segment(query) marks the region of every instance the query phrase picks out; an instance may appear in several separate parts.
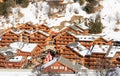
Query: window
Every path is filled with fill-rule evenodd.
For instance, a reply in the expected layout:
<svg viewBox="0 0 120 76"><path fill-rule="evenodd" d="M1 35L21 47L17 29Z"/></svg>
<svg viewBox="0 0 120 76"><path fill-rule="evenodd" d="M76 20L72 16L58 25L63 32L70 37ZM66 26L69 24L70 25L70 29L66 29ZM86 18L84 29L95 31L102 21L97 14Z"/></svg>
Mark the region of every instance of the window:
<svg viewBox="0 0 120 76"><path fill-rule="evenodd" d="M53 66L51 66L51 69L53 69Z"/></svg>
<svg viewBox="0 0 120 76"><path fill-rule="evenodd" d="M64 69L64 66L60 66L60 69Z"/></svg>
<svg viewBox="0 0 120 76"><path fill-rule="evenodd" d="M54 69L58 69L58 66L54 66Z"/></svg>

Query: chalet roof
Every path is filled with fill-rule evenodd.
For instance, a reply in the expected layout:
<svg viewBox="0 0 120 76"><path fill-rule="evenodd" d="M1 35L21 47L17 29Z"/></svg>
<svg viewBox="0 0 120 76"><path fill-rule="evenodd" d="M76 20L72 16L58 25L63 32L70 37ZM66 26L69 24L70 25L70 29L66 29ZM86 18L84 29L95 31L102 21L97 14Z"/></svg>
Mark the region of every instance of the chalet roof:
<svg viewBox="0 0 120 76"><path fill-rule="evenodd" d="M7 61L12 62L21 62L23 58L22 56L15 56L11 58Z"/></svg>
<svg viewBox="0 0 120 76"><path fill-rule="evenodd" d="M84 30L88 30L90 28L86 26L85 26L84 22L82 23L77 25L78 27Z"/></svg>
<svg viewBox="0 0 120 76"><path fill-rule="evenodd" d="M56 58L55 58L49 62L48 62L40 67L43 68L43 69L48 67L56 62L60 62L61 64L65 65L70 68L74 70L75 72L79 72L81 70L82 66L83 65L78 65L80 64L70 62L69 60L64 58L61 56Z"/></svg>
<svg viewBox="0 0 120 76"><path fill-rule="evenodd" d="M74 30L82 32L84 31L74 25L73 25L69 27L72 28Z"/></svg>
<svg viewBox="0 0 120 76"><path fill-rule="evenodd" d="M13 56L13 54L17 53L17 49L16 49L9 47L5 46L5 47L0 48L0 53L5 56Z"/></svg>
<svg viewBox="0 0 120 76"><path fill-rule="evenodd" d="M24 31L30 34L32 34L36 32L35 30L26 30Z"/></svg>
<svg viewBox="0 0 120 76"><path fill-rule="evenodd" d="M78 42L73 42L75 43L72 43L68 45L67 46L72 49L74 49L72 50L76 52L80 55L83 56L87 55L87 53L89 50Z"/></svg>
<svg viewBox="0 0 120 76"><path fill-rule="evenodd" d="M75 63L71 62L67 59L61 56L60 56L58 60L58 62L62 63L62 64L66 65L70 68L71 68L77 72L78 72L82 69L82 65Z"/></svg>
<svg viewBox="0 0 120 76"><path fill-rule="evenodd" d="M38 44L33 43L29 43L19 42L13 42L15 43L11 43L10 46L10 47L14 48L19 49L24 52L32 52L37 45Z"/></svg>
<svg viewBox="0 0 120 76"><path fill-rule="evenodd" d="M107 41L109 41L113 40L113 39L107 36L102 36L103 39Z"/></svg>
<svg viewBox="0 0 120 76"><path fill-rule="evenodd" d="M37 31L48 37L49 36L51 35L41 30L39 30Z"/></svg>
<svg viewBox="0 0 120 76"><path fill-rule="evenodd" d="M24 31L22 30L12 30L10 31L14 33L14 34L18 35Z"/></svg>
<svg viewBox="0 0 120 76"><path fill-rule="evenodd" d="M93 45L92 47L91 45L90 52L93 53L105 53L103 54L107 53L108 49L109 51L110 45Z"/></svg>
<svg viewBox="0 0 120 76"><path fill-rule="evenodd" d="M76 35L76 38L80 41L93 41L97 38L99 38L99 36L87 35Z"/></svg>
<svg viewBox="0 0 120 76"><path fill-rule="evenodd" d="M105 56L110 58L113 57L114 57L117 52L120 52L120 46L112 46L107 55Z"/></svg>
<svg viewBox="0 0 120 76"><path fill-rule="evenodd" d="M66 32L68 33L76 38L80 41L93 41L98 38L100 38L100 36L98 35L77 35L69 31Z"/></svg>

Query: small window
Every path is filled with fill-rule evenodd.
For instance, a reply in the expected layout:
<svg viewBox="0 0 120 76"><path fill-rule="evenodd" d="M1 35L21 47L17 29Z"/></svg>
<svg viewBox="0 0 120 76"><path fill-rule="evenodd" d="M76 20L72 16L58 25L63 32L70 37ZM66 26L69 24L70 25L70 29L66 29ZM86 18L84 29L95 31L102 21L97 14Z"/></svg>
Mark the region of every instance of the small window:
<svg viewBox="0 0 120 76"><path fill-rule="evenodd" d="M64 66L60 66L60 69L64 69Z"/></svg>
<svg viewBox="0 0 120 76"><path fill-rule="evenodd" d="M58 66L54 66L54 69L58 69Z"/></svg>
<svg viewBox="0 0 120 76"><path fill-rule="evenodd" d="M53 66L51 66L51 69L53 69Z"/></svg>

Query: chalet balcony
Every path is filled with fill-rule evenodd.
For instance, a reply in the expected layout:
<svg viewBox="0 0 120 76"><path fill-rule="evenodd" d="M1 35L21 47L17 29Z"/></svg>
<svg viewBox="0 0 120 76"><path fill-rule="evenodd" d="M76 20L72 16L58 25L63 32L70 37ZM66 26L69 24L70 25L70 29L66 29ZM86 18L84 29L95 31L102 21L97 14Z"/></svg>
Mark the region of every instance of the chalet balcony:
<svg viewBox="0 0 120 76"><path fill-rule="evenodd" d="M73 53L68 51L65 51L62 53L61 54L73 55Z"/></svg>
<svg viewBox="0 0 120 76"><path fill-rule="evenodd" d="M72 59L79 59L77 57L72 55L67 55L69 56L64 55L65 58Z"/></svg>
<svg viewBox="0 0 120 76"><path fill-rule="evenodd" d="M60 38L64 39L65 38L71 38L72 39L74 37L70 36L61 36Z"/></svg>

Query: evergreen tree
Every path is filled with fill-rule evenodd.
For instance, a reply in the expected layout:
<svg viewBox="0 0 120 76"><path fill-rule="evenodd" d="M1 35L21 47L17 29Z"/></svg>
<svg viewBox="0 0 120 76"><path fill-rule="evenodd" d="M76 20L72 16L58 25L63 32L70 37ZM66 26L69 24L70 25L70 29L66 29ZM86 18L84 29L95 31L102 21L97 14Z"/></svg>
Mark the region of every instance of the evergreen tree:
<svg viewBox="0 0 120 76"><path fill-rule="evenodd" d="M27 7L29 3L29 0L16 0L16 4L18 4L22 6L23 7Z"/></svg>
<svg viewBox="0 0 120 76"><path fill-rule="evenodd" d="M102 23L100 17L101 16L97 16L95 20L94 22L94 20L90 20L89 27L89 33L93 34L97 34L102 32L102 27L103 29Z"/></svg>

